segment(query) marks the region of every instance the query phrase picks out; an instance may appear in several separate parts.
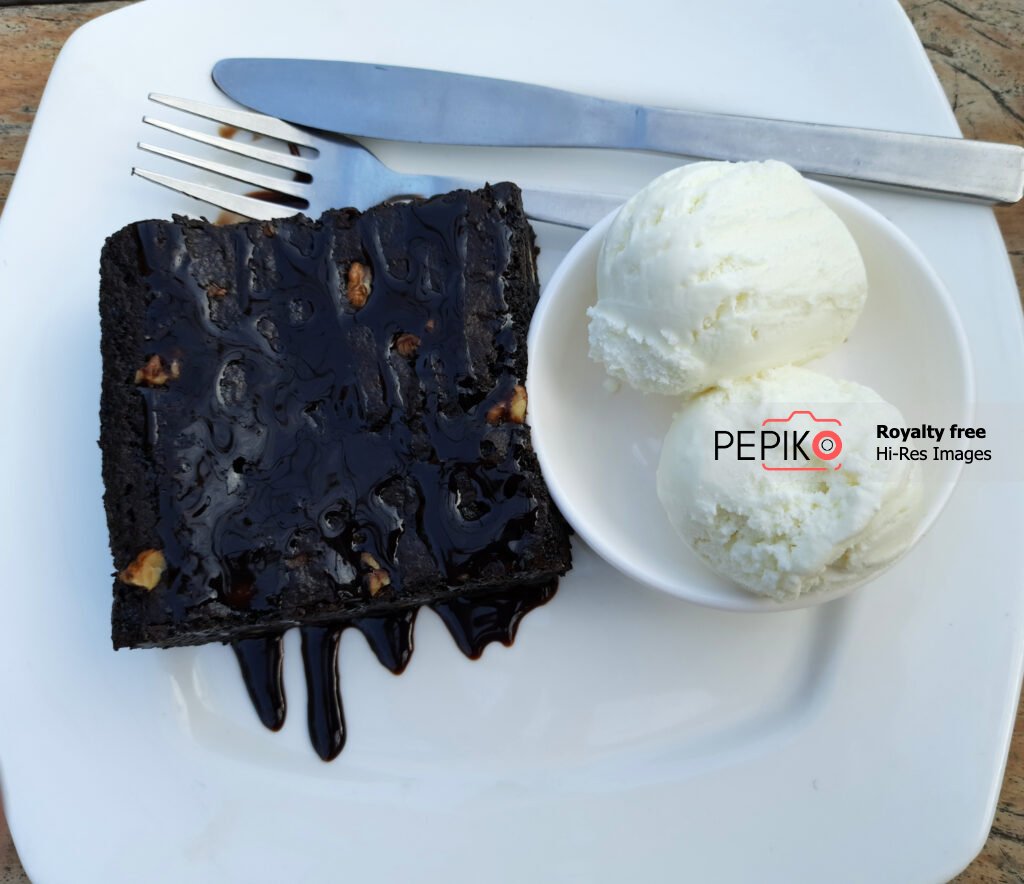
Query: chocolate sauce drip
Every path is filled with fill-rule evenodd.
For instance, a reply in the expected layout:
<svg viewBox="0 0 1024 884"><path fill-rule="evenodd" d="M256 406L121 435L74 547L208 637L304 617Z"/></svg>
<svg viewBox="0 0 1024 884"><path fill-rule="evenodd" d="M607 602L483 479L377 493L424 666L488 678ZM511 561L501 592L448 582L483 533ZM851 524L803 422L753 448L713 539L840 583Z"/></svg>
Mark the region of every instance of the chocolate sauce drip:
<svg viewBox="0 0 1024 884"><path fill-rule="evenodd" d="M286 711L286 700L283 685L282 633L274 633L233 642L232 646L239 663L245 685L261 722L269 729L277 731L284 725Z"/></svg>
<svg viewBox="0 0 1024 884"><path fill-rule="evenodd" d="M413 653L413 628L419 608L412 608L392 613L354 618L350 624L359 630L364 636L380 663L396 675L404 671Z"/></svg>
<svg viewBox="0 0 1024 884"><path fill-rule="evenodd" d="M508 647L512 644L521 621L526 614L550 600L557 590L557 579L534 586L518 588L514 591L500 590L439 602L432 602L431 607L439 614L461 651L471 659L478 659L487 645L494 641L500 641Z"/></svg>
<svg viewBox="0 0 1024 884"><path fill-rule="evenodd" d="M310 738L317 754L325 761L334 760L344 747L346 736L337 662L340 638L345 624L324 626L301 626L302 649L308 696L307 715Z"/></svg>
<svg viewBox="0 0 1024 884"><path fill-rule="evenodd" d="M351 626L360 631L381 664L397 675L404 671L413 653L413 631L418 607L385 614L360 617L330 625L301 627L303 660L307 684L309 734L316 753L325 761L333 760L344 747L346 735L338 668L338 652L342 631ZM497 590L432 604L460 648L471 659L478 659L486 646L496 640L511 646L523 616L549 601L558 589L556 579L538 585ZM273 731L284 725L285 699L282 683L282 633L274 634L232 642L250 698L262 722Z"/></svg>

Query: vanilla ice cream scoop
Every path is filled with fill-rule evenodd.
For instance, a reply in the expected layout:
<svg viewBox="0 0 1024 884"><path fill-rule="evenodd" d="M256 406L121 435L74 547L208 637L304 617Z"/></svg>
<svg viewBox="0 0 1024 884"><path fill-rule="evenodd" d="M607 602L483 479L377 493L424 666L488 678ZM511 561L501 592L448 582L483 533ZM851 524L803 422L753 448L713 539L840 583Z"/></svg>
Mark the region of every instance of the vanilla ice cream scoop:
<svg viewBox="0 0 1024 884"><path fill-rule="evenodd" d="M657 492L672 524L682 538L713 570L755 593L786 601L807 592L844 588L861 583L891 564L913 542L920 514L921 484L917 466L909 461L877 459L876 425L906 426L900 412L867 387L795 367L784 367L724 385L692 400L678 414L666 438L657 472Z"/></svg>
<svg viewBox="0 0 1024 884"><path fill-rule="evenodd" d="M745 376L767 368L810 360L833 349L848 336L863 306L867 291L866 270L853 238L841 220L794 169L777 161L736 163L703 162L677 168L656 179L624 205L608 231L599 255L596 305L589 309L590 356L604 364L609 375L645 392L692 395L727 378Z"/></svg>

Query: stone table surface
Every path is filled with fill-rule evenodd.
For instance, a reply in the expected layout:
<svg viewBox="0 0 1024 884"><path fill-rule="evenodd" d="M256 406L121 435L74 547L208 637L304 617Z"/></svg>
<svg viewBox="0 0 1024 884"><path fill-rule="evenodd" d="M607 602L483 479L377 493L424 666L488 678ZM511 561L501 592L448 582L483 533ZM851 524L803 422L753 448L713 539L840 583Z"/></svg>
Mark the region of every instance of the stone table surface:
<svg viewBox="0 0 1024 884"><path fill-rule="evenodd" d="M965 137L1024 144L1024 2L1016 0L901 0L936 70ZM129 4L125 1L29 5L11 5L11 0L0 0L0 209L1 213L42 92L55 57L66 39L80 25L97 16ZM1024 717L1019 713L994 825L982 852L956 880L957 884L1021 884L1024 880ZM995 210L1020 288L1024 291L1024 203ZM0 808L0 884L24 884L28 880L21 867Z"/></svg>

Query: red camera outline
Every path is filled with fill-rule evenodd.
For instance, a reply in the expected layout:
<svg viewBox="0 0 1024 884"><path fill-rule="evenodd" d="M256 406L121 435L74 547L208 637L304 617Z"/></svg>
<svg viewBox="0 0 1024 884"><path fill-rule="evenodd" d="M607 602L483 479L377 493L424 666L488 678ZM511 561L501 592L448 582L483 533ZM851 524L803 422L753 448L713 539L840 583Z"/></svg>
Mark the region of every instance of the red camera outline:
<svg viewBox="0 0 1024 884"><path fill-rule="evenodd" d="M812 449L817 457L822 460L831 460L839 456L842 451L842 440L838 433L828 430L822 430L815 435L811 443ZM787 423L798 415L807 415L814 423L830 423L841 427L842 423L839 419L831 418L819 418L810 410L797 410L792 411L787 418L767 418L762 423L762 428L771 423ZM829 466L781 467L771 467L762 461L761 466L764 471L830 471ZM835 447L832 451L820 451L822 441L831 441ZM830 470L837 471L842 468L842 463L838 463Z"/></svg>

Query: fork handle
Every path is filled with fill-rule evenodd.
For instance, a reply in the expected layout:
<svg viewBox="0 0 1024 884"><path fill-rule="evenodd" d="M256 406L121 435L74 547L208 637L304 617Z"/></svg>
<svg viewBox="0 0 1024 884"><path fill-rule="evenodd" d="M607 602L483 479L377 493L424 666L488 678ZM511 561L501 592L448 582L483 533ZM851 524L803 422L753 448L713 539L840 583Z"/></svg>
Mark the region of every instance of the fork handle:
<svg viewBox="0 0 1024 884"><path fill-rule="evenodd" d="M585 230L593 226L605 216L622 205L629 197L602 193L526 188L521 189L525 213L530 220L550 223ZM424 194L441 193L458 189L478 189L483 182L444 176L422 176L410 175L402 177L402 192Z"/></svg>
<svg viewBox="0 0 1024 884"><path fill-rule="evenodd" d="M567 191L558 191L524 188L522 192L525 214L532 220L546 222L575 228L588 229L625 202L627 198L608 194Z"/></svg>

